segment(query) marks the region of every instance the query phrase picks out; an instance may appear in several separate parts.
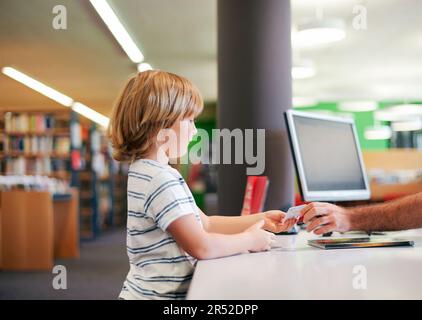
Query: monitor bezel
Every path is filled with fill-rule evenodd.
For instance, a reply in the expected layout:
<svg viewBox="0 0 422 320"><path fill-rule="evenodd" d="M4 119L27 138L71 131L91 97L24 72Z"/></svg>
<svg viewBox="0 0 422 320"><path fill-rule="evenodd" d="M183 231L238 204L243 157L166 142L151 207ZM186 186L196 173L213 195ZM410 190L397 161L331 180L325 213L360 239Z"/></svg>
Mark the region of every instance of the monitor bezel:
<svg viewBox="0 0 422 320"><path fill-rule="evenodd" d="M345 201L368 200L371 196L370 188L360 146L354 119L345 118L328 115L323 115L310 112L304 112L289 109L285 114L290 143L300 190L304 201ZM351 125L354 137L361 169L364 181L365 189L349 190L309 191L304 170L302 158L300 151L296 133L296 128L294 120L294 116L303 117L318 120L330 121L343 123Z"/></svg>

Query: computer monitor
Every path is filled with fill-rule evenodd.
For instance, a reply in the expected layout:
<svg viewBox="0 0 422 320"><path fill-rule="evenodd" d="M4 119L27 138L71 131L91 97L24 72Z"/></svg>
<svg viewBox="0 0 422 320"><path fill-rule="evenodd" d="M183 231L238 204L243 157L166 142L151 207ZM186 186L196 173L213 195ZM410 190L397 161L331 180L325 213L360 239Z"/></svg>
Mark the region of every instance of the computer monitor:
<svg viewBox="0 0 422 320"><path fill-rule="evenodd" d="M285 114L291 148L295 164L299 187L304 201L331 201L331 202L369 199L370 191L355 126L353 119L349 119L292 110L288 110Z"/></svg>

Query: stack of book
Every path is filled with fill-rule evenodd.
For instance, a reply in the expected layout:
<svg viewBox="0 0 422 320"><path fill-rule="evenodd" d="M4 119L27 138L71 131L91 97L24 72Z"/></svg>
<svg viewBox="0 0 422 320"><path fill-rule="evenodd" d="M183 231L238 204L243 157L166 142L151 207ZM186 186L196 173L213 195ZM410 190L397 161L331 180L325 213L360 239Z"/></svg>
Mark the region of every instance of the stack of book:
<svg viewBox="0 0 422 320"><path fill-rule="evenodd" d="M5 131L8 133L16 132L17 133L33 132L38 133L45 132L54 128L54 116L47 114L38 114L18 113L14 113L9 112L5 114L4 123L5 121Z"/></svg>
<svg viewBox="0 0 422 320"><path fill-rule="evenodd" d="M19 135L8 135L4 140L4 152L15 153L35 154L38 153L51 153L53 150L53 137L49 136L41 136Z"/></svg>
<svg viewBox="0 0 422 320"><path fill-rule="evenodd" d="M7 175L50 175L52 172L52 168L51 161L49 157L40 157L32 159L29 159L22 156L17 157L9 158L5 158L5 166L4 173Z"/></svg>

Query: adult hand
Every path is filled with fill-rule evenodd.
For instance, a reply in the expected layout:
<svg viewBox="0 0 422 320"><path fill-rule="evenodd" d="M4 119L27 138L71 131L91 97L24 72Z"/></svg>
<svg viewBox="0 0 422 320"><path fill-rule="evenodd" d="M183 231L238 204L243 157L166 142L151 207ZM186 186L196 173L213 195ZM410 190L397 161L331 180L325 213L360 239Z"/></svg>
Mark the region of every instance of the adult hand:
<svg viewBox="0 0 422 320"><path fill-rule="evenodd" d="M350 230L350 213L347 209L328 203L315 202L309 204L301 210L300 217L303 217L303 222L308 225L306 229L309 233L313 231L316 235L320 235L326 233L334 231L345 232Z"/></svg>

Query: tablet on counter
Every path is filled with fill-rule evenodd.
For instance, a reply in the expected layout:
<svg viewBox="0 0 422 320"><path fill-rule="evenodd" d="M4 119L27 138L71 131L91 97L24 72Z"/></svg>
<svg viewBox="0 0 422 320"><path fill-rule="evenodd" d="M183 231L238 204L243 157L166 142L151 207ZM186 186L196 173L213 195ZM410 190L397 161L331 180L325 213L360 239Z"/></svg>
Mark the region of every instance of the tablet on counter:
<svg viewBox="0 0 422 320"><path fill-rule="evenodd" d="M385 247L406 246L414 246L414 241L402 239L394 238L389 238L385 237L381 238L361 237L359 238L344 238L326 239L322 239L308 240L308 244L311 246L323 249L338 249L361 248Z"/></svg>

